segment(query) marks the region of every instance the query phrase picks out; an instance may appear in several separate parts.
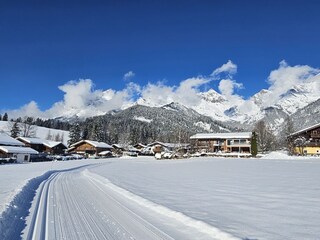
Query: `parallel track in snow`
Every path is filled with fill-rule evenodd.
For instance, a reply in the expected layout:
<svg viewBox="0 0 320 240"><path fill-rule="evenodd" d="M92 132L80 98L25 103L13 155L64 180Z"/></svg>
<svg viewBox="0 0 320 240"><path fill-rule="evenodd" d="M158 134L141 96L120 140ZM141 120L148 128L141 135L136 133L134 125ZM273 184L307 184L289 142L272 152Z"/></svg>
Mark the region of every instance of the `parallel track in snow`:
<svg viewBox="0 0 320 240"><path fill-rule="evenodd" d="M126 201L120 199L109 189L99 182L86 177L78 171L61 172L54 173L45 181L41 185L39 189L38 197L35 203L33 215L28 230L27 240L46 239L66 239L70 240L77 239L127 239L131 240L136 239L146 239L150 240L157 239L174 239L144 219L126 206Z"/></svg>

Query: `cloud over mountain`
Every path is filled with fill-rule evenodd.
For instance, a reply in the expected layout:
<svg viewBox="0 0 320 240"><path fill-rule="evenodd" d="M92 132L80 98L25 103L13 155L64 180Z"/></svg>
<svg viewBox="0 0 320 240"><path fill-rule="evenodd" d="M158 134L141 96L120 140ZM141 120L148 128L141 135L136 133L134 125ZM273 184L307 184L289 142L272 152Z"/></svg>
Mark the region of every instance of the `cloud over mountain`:
<svg viewBox="0 0 320 240"><path fill-rule="evenodd" d="M154 83L150 82L143 86L129 81L123 90L105 89L95 89L95 85L91 79L81 79L77 81L70 81L58 87L64 94L63 99L53 104L52 107L44 111L39 110L37 103L33 101L23 106L19 109L11 110L6 110L12 118L28 115L39 117L43 117L52 118L62 116L70 117L74 115L81 117L87 117L95 115L101 115L111 110L120 109L124 109L136 103L151 106L161 106L173 102L177 102L186 106L206 113L215 112L215 116L220 116L220 121L228 118L224 112L233 107L238 115L233 110L233 116L239 116L257 115L261 109L275 104L279 104L283 100L286 93L294 88L298 91L304 91L313 97L310 101L320 97L320 69L304 65L291 66L284 61L281 61L278 68L270 72L267 81L269 85L268 89L247 99L237 93L244 87L242 83L236 81L235 78L237 72L238 66L230 60L214 70L209 76L203 76L191 77L182 81L177 85L168 85L161 81ZM204 99L212 99L212 96L205 96L206 92L202 89L210 89L207 94L215 94L217 99L224 99L224 101L216 102L208 101ZM131 79L135 74L131 71L124 75L124 79ZM218 82L218 87L217 91L213 90L210 86L214 82ZM299 105L308 104L307 102Z"/></svg>

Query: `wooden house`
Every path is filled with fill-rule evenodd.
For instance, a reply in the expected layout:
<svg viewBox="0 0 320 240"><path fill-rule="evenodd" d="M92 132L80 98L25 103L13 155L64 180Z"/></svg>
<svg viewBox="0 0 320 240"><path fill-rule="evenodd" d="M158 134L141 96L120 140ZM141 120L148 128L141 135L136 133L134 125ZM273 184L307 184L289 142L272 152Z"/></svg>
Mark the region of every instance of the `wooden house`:
<svg viewBox="0 0 320 240"><path fill-rule="evenodd" d="M120 144L112 144L113 152L114 154L120 156L118 155L122 155L125 150L126 152L126 150L125 146L124 146Z"/></svg>
<svg viewBox="0 0 320 240"><path fill-rule="evenodd" d="M25 144L15 139L4 133L0 133L0 157L1 161L7 161L13 160L20 163L25 161L29 161L30 159L30 155L33 154L38 154L38 152L30 147L26 147Z"/></svg>
<svg viewBox="0 0 320 240"><path fill-rule="evenodd" d="M147 146L141 143L136 143L138 144L133 145L133 147L139 150L141 150L145 148Z"/></svg>
<svg viewBox="0 0 320 240"><path fill-rule="evenodd" d="M58 154L56 155L64 154L67 148L67 146L63 143L62 142L50 141L46 140L43 144L45 147L45 152L54 155Z"/></svg>
<svg viewBox="0 0 320 240"><path fill-rule="evenodd" d="M300 155L320 155L320 123L311 126L303 129L293 133L288 136L289 140L293 143L294 149L294 153Z"/></svg>
<svg viewBox="0 0 320 240"><path fill-rule="evenodd" d="M23 137L19 137L16 139L20 141L23 143L27 146L39 152L44 153L52 154L54 155L59 154L63 154L67 148L67 147L64 143L60 142L46 140L38 138Z"/></svg>
<svg viewBox="0 0 320 240"><path fill-rule="evenodd" d="M202 133L196 134L190 137L192 150L193 152L206 153L234 154L241 155L251 155L251 142L252 132L234 132L232 133Z"/></svg>
<svg viewBox="0 0 320 240"><path fill-rule="evenodd" d="M82 140L78 142L73 144L72 144L68 150L68 152L76 153L86 155L93 156L97 156L100 152L105 151L112 151L112 146L109 145L109 144L102 142L87 140Z"/></svg>
<svg viewBox="0 0 320 240"><path fill-rule="evenodd" d="M162 143L164 142L155 141L155 142L148 144L147 147L151 147L153 152L155 153L159 153L167 151L172 152L181 151L181 150L185 151L185 152L189 150L190 144L182 143Z"/></svg>

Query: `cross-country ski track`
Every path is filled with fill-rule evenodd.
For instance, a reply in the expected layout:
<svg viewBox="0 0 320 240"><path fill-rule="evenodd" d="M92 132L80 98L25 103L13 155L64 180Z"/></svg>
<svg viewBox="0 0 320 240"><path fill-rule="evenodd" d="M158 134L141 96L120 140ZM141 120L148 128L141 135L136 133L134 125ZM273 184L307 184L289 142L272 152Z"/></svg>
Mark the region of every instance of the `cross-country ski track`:
<svg viewBox="0 0 320 240"><path fill-rule="evenodd" d="M85 167L53 172L45 179L40 183L30 209L30 214L26 219L26 227L21 234L22 238L30 240L44 239L65 239L69 240L90 239L115 239L134 239L141 240L146 239L150 240L157 239L238 239L216 228L205 223L191 218L178 212L173 211L163 206L151 202L125 190L111 183L106 179L89 171L92 166Z"/></svg>

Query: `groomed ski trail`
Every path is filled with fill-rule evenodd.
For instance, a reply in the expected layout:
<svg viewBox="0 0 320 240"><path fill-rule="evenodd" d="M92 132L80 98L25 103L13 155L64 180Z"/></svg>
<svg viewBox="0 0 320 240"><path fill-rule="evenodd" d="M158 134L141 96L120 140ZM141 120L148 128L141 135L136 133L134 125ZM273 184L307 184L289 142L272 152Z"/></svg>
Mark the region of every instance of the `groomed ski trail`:
<svg viewBox="0 0 320 240"><path fill-rule="evenodd" d="M170 239L225 239L223 240L238 239L226 233L220 232L214 237L185 225L184 223L171 217L164 216L136 203L117 191L109 187L87 170L79 169L69 171L52 173L40 186L31 210L31 215L24 233L23 238L29 240L44 239L42 240L57 239L66 239L71 240L88 239L92 240L96 239L123 240L145 239L152 240L161 239L165 240ZM200 221L195 221L196 225Z"/></svg>

